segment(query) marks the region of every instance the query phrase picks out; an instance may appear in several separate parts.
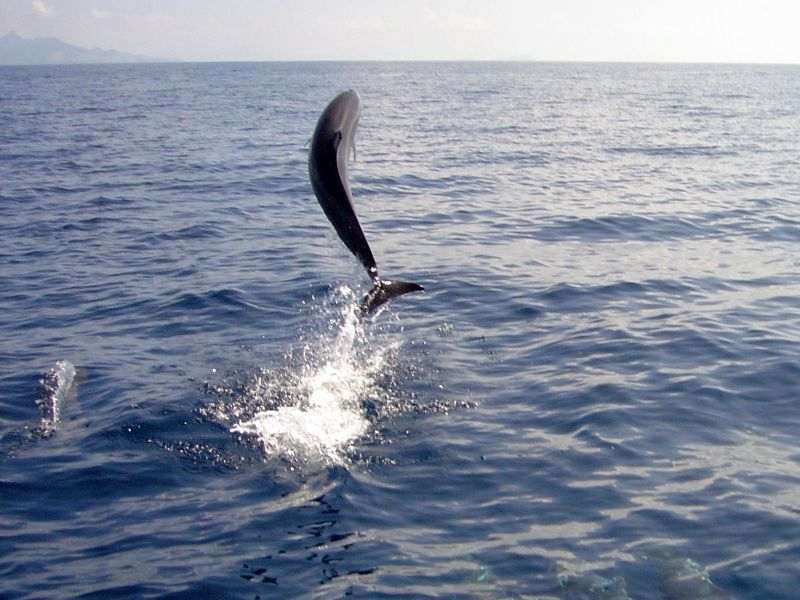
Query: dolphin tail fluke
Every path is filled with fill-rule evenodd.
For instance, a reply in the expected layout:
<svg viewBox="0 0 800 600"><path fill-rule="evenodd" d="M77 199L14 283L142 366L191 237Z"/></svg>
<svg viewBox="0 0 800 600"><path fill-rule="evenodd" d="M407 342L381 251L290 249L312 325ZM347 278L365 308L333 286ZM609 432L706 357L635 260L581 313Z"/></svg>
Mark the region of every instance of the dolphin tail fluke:
<svg viewBox="0 0 800 600"><path fill-rule="evenodd" d="M375 284L365 296L360 306L361 315L368 315L380 306L394 298L412 292L425 290L421 285L414 283L398 281L377 280Z"/></svg>

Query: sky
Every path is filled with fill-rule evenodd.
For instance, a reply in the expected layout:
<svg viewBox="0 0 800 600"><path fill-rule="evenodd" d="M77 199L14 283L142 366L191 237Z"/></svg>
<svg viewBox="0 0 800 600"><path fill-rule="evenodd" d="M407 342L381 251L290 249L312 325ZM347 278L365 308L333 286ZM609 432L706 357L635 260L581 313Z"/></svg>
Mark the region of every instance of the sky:
<svg viewBox="0 0 800 600"><path fill-rule="evenodd" d="M263 60L495 60L800 63L800 0L267 0L0 0L0 36L12 30L24 37L55 37L79 46L105 48L148 55L157 58L197 61Z"/></svg>

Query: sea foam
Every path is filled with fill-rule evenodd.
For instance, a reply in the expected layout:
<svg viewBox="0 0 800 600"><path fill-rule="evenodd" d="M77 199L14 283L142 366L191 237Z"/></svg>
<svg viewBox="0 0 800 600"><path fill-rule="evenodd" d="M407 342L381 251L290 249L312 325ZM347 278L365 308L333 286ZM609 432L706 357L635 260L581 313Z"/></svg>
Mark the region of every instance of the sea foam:
<svg viewBox="0 0 800 600"><path fill-rule="evenodd" d="M365 331L363 321L359 316L354 294L349 288L340 287L335 294L346 301L342 307L328 308L328 312L339 311L328 319L329 330L315 333L314 338L305 344L302 362L288 377L278 379L270 385L283 387L279 394L288 402L273 409L260 411L251 418L235 423L231 431L256 436L267 454L287 458L293 461L338 464L345 461L348 451L356 440L367 432L370 426L364 406L365 400L377 392L376 382L386 363L387 355L393 348L393 344L371 344Z"/></svg>

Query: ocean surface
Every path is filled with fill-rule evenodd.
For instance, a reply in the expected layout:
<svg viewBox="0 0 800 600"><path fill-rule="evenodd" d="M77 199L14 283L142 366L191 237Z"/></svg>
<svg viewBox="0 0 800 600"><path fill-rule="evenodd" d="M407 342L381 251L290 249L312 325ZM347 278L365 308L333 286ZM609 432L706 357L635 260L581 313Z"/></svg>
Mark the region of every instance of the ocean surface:
<svg viewBox="0 0 800 600"><path fill-rule="evenodd" d="M798 599L800 588L800 66L470 63L230 63L0 68L0 599L226 598L588 600ZM350 170L355 206L384 276L420 282L427 292L401 297L372 319L359 321L353 310L370 283L323 215L307 178L308 143L320 112L335 94L351 87L362 95L362 115Z"/></svg>

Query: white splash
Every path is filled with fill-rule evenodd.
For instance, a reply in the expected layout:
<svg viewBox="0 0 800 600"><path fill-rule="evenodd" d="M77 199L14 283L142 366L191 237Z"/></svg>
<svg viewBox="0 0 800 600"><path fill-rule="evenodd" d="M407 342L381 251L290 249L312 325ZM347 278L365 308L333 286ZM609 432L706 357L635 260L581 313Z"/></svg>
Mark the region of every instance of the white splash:
<svg viewBox="0 0 800 600"><path fill-rule="evenodd" d="M50 435L56 428L61 419L64 404L75 379L76 371L74 366L68 361L59 361L45 373L40 381L41 393L36 402L41 414L41 423L40 428L43 435Z"/></svg>
<svg viewBox="0 0 800 600"><path fill-rule="evenodd" d="M337 317L328 321L333 330L326 334L316 334L315 339L305 347L303 364L281 395L290 400L286 405L257 413L251 419L237 423L230 430L234 432L255 435L268 455L277 455L296 462L322 462L328 464L340 464L346 460L347 453L354 441L367 432L370 425L363 402L376 392L376 379L384 365L388 351L394 349L392 345L372 349L366 338L353 293L349 288L341 287L336 293L348 301Z"/></svg>

